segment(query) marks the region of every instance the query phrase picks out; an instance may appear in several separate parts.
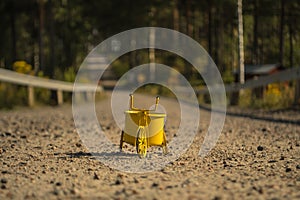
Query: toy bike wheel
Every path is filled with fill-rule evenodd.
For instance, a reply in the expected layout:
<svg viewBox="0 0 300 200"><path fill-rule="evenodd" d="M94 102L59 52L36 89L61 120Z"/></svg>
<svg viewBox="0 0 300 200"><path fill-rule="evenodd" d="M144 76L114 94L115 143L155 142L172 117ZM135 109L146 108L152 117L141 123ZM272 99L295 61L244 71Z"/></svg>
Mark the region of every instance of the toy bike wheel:
<svg viewBox="0 0 300 200"><path fill-rule="evenodd" d="M162 147L162 150L164 155L168 154L168 149L166 145Z"/></svg>
<svg viewBox="0 0 300 200"><path fill-rule="evenodd" d="M163 141L162 148L163 154L166 154L164 155L168 154L167 142L166 137L164 132L163 137Z"/></svg>
<svg viewBox="0 0 300 200"><path fill-rule="evenodd" d="M123 143L123 139L124 133L123 129L121 133L120 144L120 150L122 153Z"/></svg>
<svg viewBox="0 0 300 200"><path fill-rule="evenodd" d="M140 158L145 158L147 153L147 137L146 132L144 128L139 128L137 133L136 144L136 150Z"/></svg>

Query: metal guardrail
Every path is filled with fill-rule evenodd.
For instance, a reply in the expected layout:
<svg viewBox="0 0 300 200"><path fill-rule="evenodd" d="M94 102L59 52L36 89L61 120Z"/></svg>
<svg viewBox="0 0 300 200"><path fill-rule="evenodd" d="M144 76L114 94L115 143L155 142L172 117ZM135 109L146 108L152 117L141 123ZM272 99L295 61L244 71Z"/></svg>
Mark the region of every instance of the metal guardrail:
<svg viewBox="0 0 300 200"><path fill-rule="evenodd" d="M264 86L272 83L288 81L300 79L300 67L294 67L271 75L258 77L257 79L248 80L243 84L235 83L237 84L229 84L225 85L225 88L226 92L237 92L243 89L249 89ZM197 89L195 90L196 94L205 94L209 92L207 88L200 88L202 89ZM218 85L214 87L218 88Z"/></svg>
<svg viewBox="0 0 300 200"><path fill-rule="evenodd" d="M73 92L76 87L75 92L94 92L96 87L92 86L94 85L81 83L82 84L76 84L75 88L73 83L43 78L38 77L29 75L22 74L8 70L2 69L0 67L0 81L8 82L21 85L28 86L28 99L30 107L34 104L34 87L46 88L57 91L58 104L63 104L63 98L62 91ZM264 86L271 83L287 81L296 80L300 80L300 67L295 67L271 75L259 77L259 78L247 81L243 84L229 84L225 85L226 92L237 92L242 89L253 88ZM208 88L203 88L199 89L195 89L196 94L199 95L209 93ZM100 85L96 90L98 92L104 91ZM299 98L300 93L299 95L296 91L295 98ZM184 88L176 88L183 91L186 89ZM218 88L218 86L215 87Z"/></svg>
<svg viewBox="0 0 300 200"><path fill-rule="evenodd" d="M95 90L95 86L90 84L83 84L85 83L76 84L75 88L73 83L55 80L38 77L19 73L4 69L0 68L0 81L2 81L20 85L28 86L28 102L29 106L33 106L34 104L34 87L42 88L46 88L52 90L56 90L57 92L57 100L58 104L62 104L63 102L63 96L62 91L69 92L95 92L93 91L102 92L103 88L99 85Z"/></svg>
<svg viewBox="0 0 300 200"><path fill-rule="evenodd" d="M29 75L23 74L0 68L0 81L8 82L21 85L37 87L51 89L56 90L60 90L64 91L71 92L75 89L79 92L82 91L86 91L84 92L90 91L94 91L95 89L94 85L81 83L82 84L77 84L75 88L73 88L74 84L70 82L67 82L50 79L43 78ZM97 88L97 91L103 91L102 87L98 87L100 88Z"/></svg>

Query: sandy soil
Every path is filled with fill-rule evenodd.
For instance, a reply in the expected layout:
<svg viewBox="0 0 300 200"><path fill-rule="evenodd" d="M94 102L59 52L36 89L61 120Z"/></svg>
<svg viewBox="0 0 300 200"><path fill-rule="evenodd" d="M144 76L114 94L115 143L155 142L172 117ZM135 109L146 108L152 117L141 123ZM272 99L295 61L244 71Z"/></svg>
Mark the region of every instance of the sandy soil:
<svg viewBox="0 0 300 200"><path fill-rule="evenodd" d="M0 111L0 199L84 199L88 198L109 199L232 199L300 199L300 110L283 110L274 112L254 111L246 111L230 108L226 120L223 131L214 149L204 159L197 156L208 126L210 114L207 110L201 108L201 117L199 131L188 151L178 159L159 171L142 174L127 173L111 169L100 162L90 155L82 143L75 128L72 116L71 104L60 107L40 107L32 109L23 108L12 111ZM97 113L102 126L110 133L110 139L117 144L120 136L120 129L115 125L109 109L110 102L109 98L97 103ZM175 136L174 131L178 125L178 110L173 102L165 99L165 104L169 113L175 112L169 116L167 126L167 136L170 141Z"/></svg>

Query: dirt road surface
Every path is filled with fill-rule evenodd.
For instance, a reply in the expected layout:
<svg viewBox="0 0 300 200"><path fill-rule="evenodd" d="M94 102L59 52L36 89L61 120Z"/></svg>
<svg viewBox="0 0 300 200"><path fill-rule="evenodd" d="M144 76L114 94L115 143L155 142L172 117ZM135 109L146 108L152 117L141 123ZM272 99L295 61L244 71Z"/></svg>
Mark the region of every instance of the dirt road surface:
<svg viewBox="0 0 300 200"><path fill-rule="evenodd" d="M213 150L204 158L199 157L198 154L210 120L210 112L204 109L200 110L201 116L199 130L190 148L178 159L167 165L164 169L148 173L127 173L110 168L97 160L91 155L81 141L73 122L71 105L64 105L60 107L19 108L12 111L0 111L0 199L212 199L216 200L221 199L300 199L300 111L291 109L272 112L238 110L234 108L229 108L222 134ZM110 98L106 98L97 103L97 114L102 127L109 133L109 137L117 146L121 130L116 126L110 111ZM174 131L180 120L175 100L162 99L161 103L165 106L170 114L166 126L166 133L169 140L176 136Z"/></svg>

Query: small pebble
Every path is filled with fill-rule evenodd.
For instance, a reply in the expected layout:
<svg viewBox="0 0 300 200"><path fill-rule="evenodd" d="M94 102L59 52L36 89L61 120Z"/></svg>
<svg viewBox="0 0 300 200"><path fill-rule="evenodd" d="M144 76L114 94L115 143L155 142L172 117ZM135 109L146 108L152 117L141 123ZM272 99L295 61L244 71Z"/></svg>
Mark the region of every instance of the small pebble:
<svg viewBox="0 0 300 200"><path fill-rule="evenodd" d="M6 184L7 183L7 179L6 178L2 178L1 181L1 183Z"/></svg>
<svg viewBox="0 0 300 200"><path fill-rule="evenodd" d="M55 188L53 192L54 195L58 196L63 195L63 191L56 188Z"/></svg>
<svg viewBox="0 0 300 200"><path fill-rule="evenodd" d="M277 162L277 160L269 160L268 163L273 163Z"/></svg>
<svg viewBox="0 0 300 200"><path fill-rule="evenodd" d="M70 193L73 194L78 194L79 192L80 191L76 188L72 188L74 189L70 189Z"/></svg>
<svg viewBox="0 0 300 200"><path fill-rule="evenodd" d="M284 160L284 156L282 156L281 155L280 160Z"/></svg>
<svg viewBox="0 0 300 200"><path fill-rule="evenodd" d="M159 184L158 183L154 183L153 182L152 187L158 187Z"/></svg>
<svg viewBox="0 0 300 200"><path fill-rule="evenodd" d="M221 200L221 197L217 196L216 196L212 199L215 200Z"/></svg>
<svg viewBox="0 0 300 200"><path fill-rule="evenodd" d="M94 177L92 177L96 180L100 180L100 179L99 175L95 172L94 173Z"/></svg>
<svg viewBox="0 0 300 200"><path fill-rule="evenodd" d="M9 132L5 132L6 137L7 136L11 136L12 134Z"/></svg>
<svg viewBox="0 0 300 200"><path fill-rule="evenodd" d="M120 185L122 183L121 180L117 179L115 182L115 185Z"/></svg>
<svg viewBox="0 0 300 200"><path fill-rule="evenodd" d="M134 178L134 183L139 183L138 179Z"/></svg>
<svg viewBox="0 0 300 200"><path fill-rule="evenodd" d="M268 128L267 128L263 127L265 128L260 129L264 132L268 131Z"/></svg>
<svg viewBox="0 0 300 200"><path fill-rule="evenodd" d="M76 143L76 147L81 147L82 146L81 143Z"/></svg>
<svg viewBox="0 0 300 200"><path fill-rule="evenodd" d="M290 168L286 168L286 170L284 171L289 172L293 170Z"/></svg>
<svg viewBox="0 0 300 200"><path fill-rule="evenodd" d="M263 151L264 149L265 148L259 145L257 148L258 151Z"/></svg>

